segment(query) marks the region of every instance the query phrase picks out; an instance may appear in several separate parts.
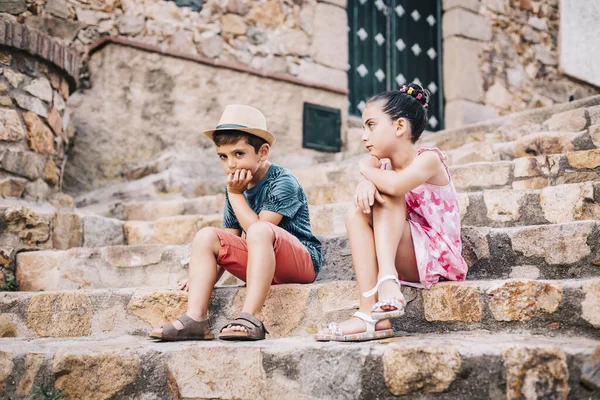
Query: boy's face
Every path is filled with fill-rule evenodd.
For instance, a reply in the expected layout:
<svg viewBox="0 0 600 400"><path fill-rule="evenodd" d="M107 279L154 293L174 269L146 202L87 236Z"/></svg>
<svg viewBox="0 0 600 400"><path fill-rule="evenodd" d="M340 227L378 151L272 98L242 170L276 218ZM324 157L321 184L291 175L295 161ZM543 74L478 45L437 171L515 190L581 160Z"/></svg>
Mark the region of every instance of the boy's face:
<svg viewBox="0 0 600 400"><path fill-rule="evenodd" d="M269 153L269 148L268 144L263 144L257 153L254 148L244 139L241 140L233 144L224 144L217 147L217 153L221 161L223 169L226 175L233 173L237 170L250 170L253 176L258 169L261 162L266 161Z"/></svg>

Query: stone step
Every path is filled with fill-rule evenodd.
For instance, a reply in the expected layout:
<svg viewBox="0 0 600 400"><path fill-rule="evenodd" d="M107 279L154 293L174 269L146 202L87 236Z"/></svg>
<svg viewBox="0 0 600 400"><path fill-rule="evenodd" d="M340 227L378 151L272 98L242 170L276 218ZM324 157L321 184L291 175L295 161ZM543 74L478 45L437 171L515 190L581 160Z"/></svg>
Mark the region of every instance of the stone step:
<svg viewBox="0 0 600 400"><path fill-rule="evenodd" d="M562 185L535 190L501 189L459 193L459 199L463 226L498 227L526 226L569 222L583 220L600 220L600 182L588 182L584 183ZM318 205L310 207L311 222L314 232L319 235L340 235L346 233L344 218L348 210L354 207L353 202L344 202Z"/></svg>
<svg viewBox="0 0 600 400"><path fill-rule="evenodd" d="M581 221L569 223L510 228L463 227L463 255L471 268L466 279L528 278L555 279L600 276L600 221ZM16 277L21 290L31 291L46 290L62 290L86 288L112 288L146 286L172 286L179 280L186 277L189 262L190 246L139 245L96 248L75 248L71 250L26 252L19 253L16 258ZM322 236L324 264L317 278L321 281L354 279L354 275L347 236Z"/></svg>
<svg viewBox="0 0 600 400"><path fill-rule="evenodd" d="M131 336L105 340L77 339L1 339L0 364L3 368L0 383L10 399L31 394L34 383L50 382L71 399L95 398L100 400L117 399L273 399L290 398L302 400L315 399L389 399L404 395L408 398L432 398L465 400L494 398L563 399L576 400L598 398L600 391L589 371L597 365L598 341L573 337L548 338L536 336L476 333L461 333L449 335L432 335L406 336L375 342L346 344L342 343L320 343L308 338L270 339L253 343L232 343L216 341L168 343L155 343ZM590 389L580 383L589 382Z"/></svg>
<svg viewBox="0 0 600 400"><path fill-rule="evenodd" d="M556 335L565 333L598 338L600 323L600 277L574 280L508 280L445 282L438 283L428 290L403 287L408 304L405 316L394 321L394 327L401 331L416 333L482 330ZM108 336L127 334L145 335L151 330L185 313L188 293L168 289L147 287L143 288L109 289L36 292L0 292L0 331L5 332L4 336L45 337ZM355 281L337 281L328 283L276 285L272 287L263 309L263 319L272 337L307 336L327 326L328 322L349 318L358 307L359 293ZM246 293L245 287L217 287L214 291L211 308L212 321L218 329L240 312Z"/></svg>

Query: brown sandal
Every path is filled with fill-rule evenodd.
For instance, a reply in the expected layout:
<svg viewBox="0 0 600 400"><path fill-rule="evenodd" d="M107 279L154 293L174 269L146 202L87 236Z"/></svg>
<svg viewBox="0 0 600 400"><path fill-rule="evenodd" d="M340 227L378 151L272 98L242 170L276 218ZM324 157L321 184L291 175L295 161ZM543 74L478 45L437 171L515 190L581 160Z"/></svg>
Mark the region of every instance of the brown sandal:
<svg viewBox="0 0 600 400"><path fill-rule="evenodd" d="M176 329L172 323L162 326L162 334L153 333L149 334L151 339L156 339L160 341L173 341L196 340L212 340L215 336L210 331L211 325L209 319L201 321L196 321L186 315L184 315L176 319L182 323L183 327L181 330Z"/></svg>
<svg viewBox="0 0 600 400"><path fill-rule="evenodd" d="M220 340L245 341L265 340L265 334L269 333L262 322L249 313L241 313L237 318L222 328L219 337ZM233 327L236 326L240 326L245 327L248 331L230 332L226 334L222 333L223 329Z"/></svg>

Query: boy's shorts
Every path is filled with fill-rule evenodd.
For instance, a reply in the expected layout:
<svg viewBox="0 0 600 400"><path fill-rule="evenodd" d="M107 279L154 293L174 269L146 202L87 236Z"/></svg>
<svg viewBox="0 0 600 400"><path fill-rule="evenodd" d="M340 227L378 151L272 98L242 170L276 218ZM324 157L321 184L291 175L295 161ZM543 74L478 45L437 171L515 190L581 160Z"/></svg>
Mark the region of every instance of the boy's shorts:
<svg viewBox="0 0 600 400"><path fill-rule="evenodd" d="M293 235L276 225L268 223L275 235L274 249L276 265L272 284L295 283L310 283L314 282L316 275L310 254L304 245ZM221 229L213 228L218 236L221 244L217 260L217 264L230 273L245 282L248 257L248 249L246 240Z"/></svg>

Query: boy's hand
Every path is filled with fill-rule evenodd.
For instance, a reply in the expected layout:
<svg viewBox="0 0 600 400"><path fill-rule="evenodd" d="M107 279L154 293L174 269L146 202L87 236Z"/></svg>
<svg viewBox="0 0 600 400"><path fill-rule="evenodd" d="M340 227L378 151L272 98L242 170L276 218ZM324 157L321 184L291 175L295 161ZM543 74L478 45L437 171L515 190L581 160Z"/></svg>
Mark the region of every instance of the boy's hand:
<svg viewBox="0 0 600 400"><path fill-rule="evenodd" d="M382 163L381 164L381 160L376 157L372 156L362 159L359 163L359 164L361 171L362 171L367 168L380 168Z"/></svg>
<svg viewBox="0 0 600 400"><path fill-rule="evenodd" d="M384 199L380 193L372 182L367 180L359 182L356 188L355 192L354 201L354 205L356 209L361 211L366 214L370 213L375 200L382 204L386 201Z"/></svg>
<svg viewBox="0 0 600 400"><path fill-rule="evenodd" d="M253 177L251 171L242 169L241 170L237 170L233 173L229 174L227 179L228 185L228 192L232 194L240 194L244 192L247 188L249 184Z"/></svg>

